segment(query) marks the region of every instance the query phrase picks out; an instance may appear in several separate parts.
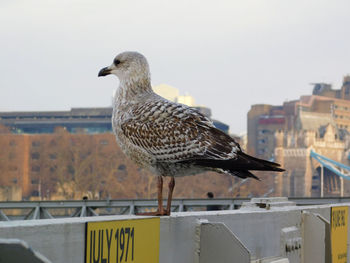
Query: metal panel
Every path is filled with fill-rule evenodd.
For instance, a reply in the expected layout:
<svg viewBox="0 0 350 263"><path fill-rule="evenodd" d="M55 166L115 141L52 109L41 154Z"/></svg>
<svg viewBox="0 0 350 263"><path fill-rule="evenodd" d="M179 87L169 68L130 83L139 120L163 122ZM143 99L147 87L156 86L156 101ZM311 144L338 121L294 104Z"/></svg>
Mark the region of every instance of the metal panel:
<svg viewBox="0 0 350 263"><path fill-rule="evenodd" d="M331 263L329 255L329 251L330 243L328 231L329 227L329 221L324 218L321 215L304 211L302 214L303 224L303 243L302 247L303 251L302 256L302 263L315 262L320 262Z"/></svg>
<svg viewBox="0 0 350 263"><path fill-rule="evenodd" d="M199 259L199 263L210 263L214 262L227 263L237 262L242 263L250 263L250 253L248 250L227 226L223 223L200 223L200 242Z"/></svg>
<svg viewBox="0 0 350 263"><path fill-rule="evenodd" d="M10 263L10 262L33 263L52 263L49 260L39 253L30 248L27 243L22 240L16 239L0 239L0 262L6 262Z"/></svg>

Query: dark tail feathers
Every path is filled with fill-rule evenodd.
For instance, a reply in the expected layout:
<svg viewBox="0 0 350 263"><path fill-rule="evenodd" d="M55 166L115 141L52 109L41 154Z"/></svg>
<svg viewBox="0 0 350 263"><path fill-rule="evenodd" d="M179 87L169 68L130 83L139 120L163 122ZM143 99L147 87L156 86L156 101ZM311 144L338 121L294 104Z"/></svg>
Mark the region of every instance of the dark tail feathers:
<svg viewBox="0 0 350 263"><path fill-rule="evenodd" d="M238 165L243 166L241 167L246 167L247 170L254 170L269 171L273 171L282 172L286 170L282 168L281 169L280 164L272 162L257 158L254 157L241 152L238 153L238 157L236 160Z"/></svg>
<svg viewBox="0 0 350 263"><path fill-rule="evenodd" d="M280 167L280 164L268 161L253 157L242 152L237 152L237 158L233 159L226 160L204 159L195 160L194 162L198 165L212 168L216 168L221 169L230 174L234 176L237 176L241 178L246 178L250 177L258 180L260 179L253 174L248 170L259 171L272 171L281 172L286 171Z"/></svg>

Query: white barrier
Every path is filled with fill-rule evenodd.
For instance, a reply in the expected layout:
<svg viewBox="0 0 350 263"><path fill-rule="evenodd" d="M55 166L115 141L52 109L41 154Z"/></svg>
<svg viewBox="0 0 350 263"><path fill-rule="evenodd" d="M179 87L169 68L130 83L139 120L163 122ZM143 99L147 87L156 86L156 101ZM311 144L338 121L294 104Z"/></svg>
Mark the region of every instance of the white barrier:
<svg viewBox="0 0 350 263"><path fill-rule="evenodd" d="M0 222L0 238L14 238L23 240L54 263L65 262L116 262L121 263L126 262L197 263L216 262L222 263L229 262L306 262L330 262L331 233L330 229L331 207L334 207L333 226L345 229L344 233L348 235L349 229L347 223L349 218L344 218L343 207L349 207L350 203L338 205L300 206L292 206L288 203L276 205L268 202L260 202L260 208L253 204L239 210L223 211L191 212L174 213L169 217L119 216L108 216L56 219L52 219ZM349 251L349 243L345 241L346 250ZM343 252L339 257L346 257ZM154 255L149 259L147 255Z"/></svg>

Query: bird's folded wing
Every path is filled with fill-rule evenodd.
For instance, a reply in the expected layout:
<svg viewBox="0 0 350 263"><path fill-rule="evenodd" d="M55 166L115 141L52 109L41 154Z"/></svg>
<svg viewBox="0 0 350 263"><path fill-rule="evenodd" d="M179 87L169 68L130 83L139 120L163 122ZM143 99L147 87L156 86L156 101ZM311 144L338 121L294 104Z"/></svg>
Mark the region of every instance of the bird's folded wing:
<svg viewBox="0 0 350 263"><path fill-rule="evenodd" d="M147 114L143 114L141 118L131 118L125 121L121 127L125 135L134 146L141 148L151 155L157 162L175 162L194 159L222 159L222 160L235 158L236 152L240 150L238 145L230 136L215 128L210 120L198 112L190 108L179 106L177 107L183 107L183 110L176 108L172 110L154 111L147 111ZM150 105L144 105L144 107L150 107Z"/></svg>

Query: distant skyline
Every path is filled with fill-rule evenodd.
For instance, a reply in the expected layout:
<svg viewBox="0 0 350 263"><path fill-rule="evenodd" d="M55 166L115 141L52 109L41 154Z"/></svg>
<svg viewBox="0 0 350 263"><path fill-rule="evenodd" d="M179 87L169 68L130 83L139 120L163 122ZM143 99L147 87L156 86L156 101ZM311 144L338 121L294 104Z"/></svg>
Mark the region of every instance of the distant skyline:
<svg viewBox="0 0 350 263"><path fill-rule="evenodd" d="M181 94L189 93L200 104L211 108L214 118L230 125L231 132L238 134L246 130L246 117L251 105L260 103L278 105L285 101L298 99L302 95L312 94L311 83L322 82L333 84L333 88L339 89L344 75L350 74L350 2L346 0L329 1L323 0L281 0L173 1L150 0L146 1L94 0L44 0L5 0L0 2L0 55L0 111L68 110L73 107L110 107L112 93L119 83L115 77L97 78L97 74L100 69L111 64L115 55L126 50L139 51L147 57L150 65L153 85L165 83L179 89Z"/></svg>

